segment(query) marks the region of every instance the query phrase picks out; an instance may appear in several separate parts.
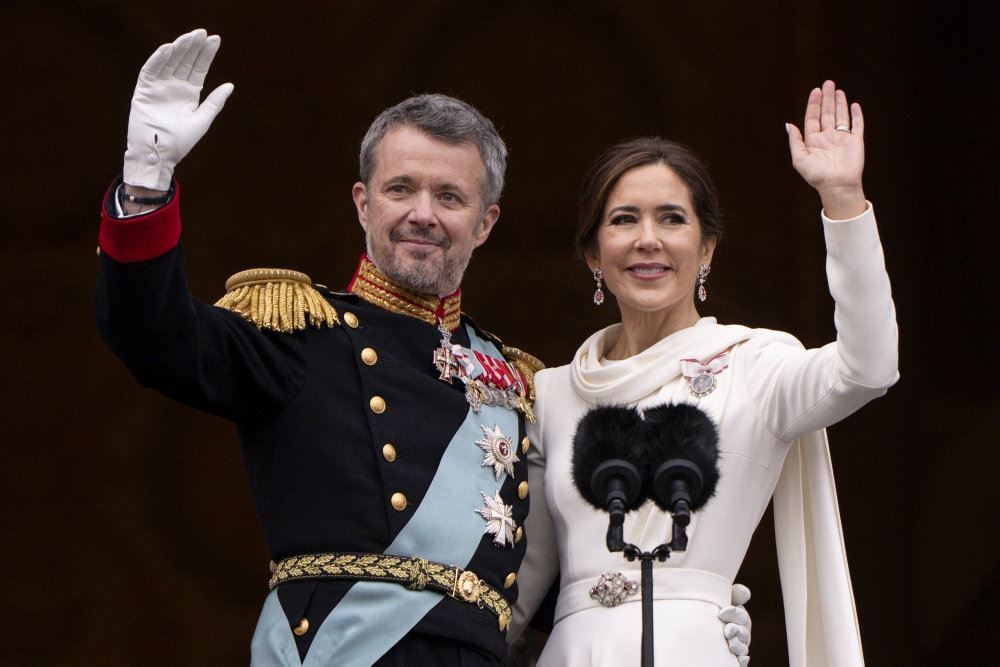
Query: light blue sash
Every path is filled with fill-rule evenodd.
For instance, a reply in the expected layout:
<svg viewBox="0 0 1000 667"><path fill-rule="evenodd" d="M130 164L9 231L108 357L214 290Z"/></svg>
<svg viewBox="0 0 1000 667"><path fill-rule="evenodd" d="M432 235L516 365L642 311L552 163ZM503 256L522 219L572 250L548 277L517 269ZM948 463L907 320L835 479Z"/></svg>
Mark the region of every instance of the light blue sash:
<svg viewBox="0 0 1000 667"><path fill-rule="evenodd" d="M370 666L415 626L443 596L433 591L412 591L394 582L356 582L318 629L304 662L300 663L293 636L274 590L267 598L251 645L252 665L302 665L306 667L328 664ZM476 510L484 505L482 493L492 497L505 481L506 474L496 480L492 466L482 466L483 452L474 442L485 437L481 426L498 427L512 440L518 436L518 417L516 412L495 406L484 405L478 414L470 410L446 449L427 492L410 520L384 552L388 554L418 557L464 568L477 550L484 532L485 521ZM499 358L503 357L492 343L479 337L466 326L473 350Z"/></svg>

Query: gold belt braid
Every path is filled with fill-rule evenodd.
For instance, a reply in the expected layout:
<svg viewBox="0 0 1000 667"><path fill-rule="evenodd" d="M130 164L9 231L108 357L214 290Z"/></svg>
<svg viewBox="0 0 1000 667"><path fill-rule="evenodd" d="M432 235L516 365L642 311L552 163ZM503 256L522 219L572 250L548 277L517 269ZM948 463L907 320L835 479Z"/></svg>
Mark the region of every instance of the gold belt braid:
<svg viewBox="0 0 1000 667"><path fill-rule="evenodd" d="M500 631L505 631L511 619L511 605L502 594L477 576L474 572L419 558L367 553L316 553L287 558L280 561L269 583L269 589L287 581L300 579L321 578L363 581L386 581L401 584L412 590L433 590L460 601L477 604L480 608L485 608L498 617Z"/></svg>

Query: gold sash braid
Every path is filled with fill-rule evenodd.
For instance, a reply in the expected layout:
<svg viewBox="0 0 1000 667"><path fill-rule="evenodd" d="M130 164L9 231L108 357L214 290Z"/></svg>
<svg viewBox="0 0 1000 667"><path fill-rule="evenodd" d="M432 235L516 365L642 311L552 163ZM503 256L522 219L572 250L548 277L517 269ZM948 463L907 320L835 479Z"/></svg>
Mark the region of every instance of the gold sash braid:
<svg viewBox="0 0 1000 667"><path fill-rule="evenodd" d="M433 590L463 602L474 603L497 616L500 631L505 630L510 623L511 613L510 604L503 595L471 571L419 558L370 553L350 553L335 552L310 554L287 558L280 561L269 583L270 589L289 580L320 578L362 581L381 581L397 583L413 590Z"/></svg>

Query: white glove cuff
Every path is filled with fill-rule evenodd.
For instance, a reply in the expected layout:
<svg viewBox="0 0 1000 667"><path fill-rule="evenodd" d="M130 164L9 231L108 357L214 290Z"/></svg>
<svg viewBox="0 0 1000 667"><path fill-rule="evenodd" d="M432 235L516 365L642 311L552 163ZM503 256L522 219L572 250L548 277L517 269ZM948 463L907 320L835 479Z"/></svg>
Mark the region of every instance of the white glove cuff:
<svg viewBox="0 0 1000 667"><path fill-rule="evenodd" d="M172 178L174 165L161 159L158 147L152 141L149 145L134 150L130 145L124 153L123 174L123 181L130 185L164 191L169 189Z"/></svg>

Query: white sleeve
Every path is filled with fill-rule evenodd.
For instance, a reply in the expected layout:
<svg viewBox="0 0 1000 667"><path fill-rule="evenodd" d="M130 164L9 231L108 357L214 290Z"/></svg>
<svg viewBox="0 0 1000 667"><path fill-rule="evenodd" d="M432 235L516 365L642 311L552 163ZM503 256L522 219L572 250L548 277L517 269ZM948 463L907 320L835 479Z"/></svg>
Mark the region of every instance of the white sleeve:
<svg viewBox="0 0 1000 667"><path fill-rule="evenodd" d="M805 350L790 337L777 340L762 336L759 343L752 339L745 345L751 367L746 376L750 391L770 431L781 440L790 441L802 434L824 428L848 416L869 401L884 394L898 379L898 334L890 286L873 211L870 202L866 211L855 218L839 221L822 216L827 249L826 267L830 292L835 302L834 320L838 339L820 348Z"/></svg>
<svg viewBox="0 0 1000 667"><path fill-rule="evenodd" d="M531 491L530 509L524 528L527 547L524 558L518 572L518 597L513 610L513 617L507 637L508 644L516 641L534 615L559 572L558 553L555 542L555 534L547 508L544 489L545 456L542 438L543 408L541 402L536 402L536 423L528 425L527 431L531 445L527 454L529 487ZM535 375L536 393L541 396L546 373L543 371Z"/></svg>

